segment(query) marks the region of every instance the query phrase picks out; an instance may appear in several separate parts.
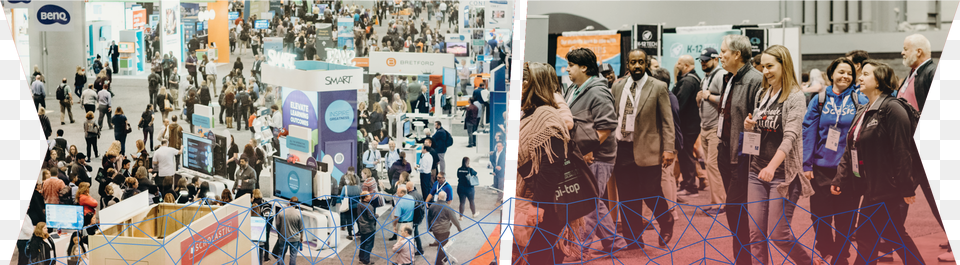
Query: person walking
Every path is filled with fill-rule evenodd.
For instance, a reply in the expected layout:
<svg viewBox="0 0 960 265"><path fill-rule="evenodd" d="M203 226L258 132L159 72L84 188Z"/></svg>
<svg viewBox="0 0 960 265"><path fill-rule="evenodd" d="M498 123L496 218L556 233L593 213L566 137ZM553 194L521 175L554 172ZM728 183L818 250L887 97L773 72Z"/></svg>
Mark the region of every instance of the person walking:
<svg viewBox="0 0 960 265"><path fill-rule="evenodd" d="M94 89L93 84L89 84L85 90L81 93L80 100L78 103L82 104L84 108L84 112L92 112L96 111L96 107L98 98L97 93Z"/></svg>
<svg viewBox="0 0 960 265"><path fill-rule="evenodd" d="M438 248L436 259L434 264L447 264L447 254L444 247L446 245L451 233L450 229L451 223L458 229L458 232L463 232L460 223L456 217L456 214L448 204L449 202L447 191L441 191L437 193L437 201L429 205L428 221L430 225L430 229L437 241L436 245Z"/></svg>
<svg viewBox="0 0 960 265"><path fill-rule="evenodd" d="M435 121L435 128L436 130L432 137L433 141L432 146L437 153L438 161L437 160L438 166L437 168L438 172L445 172L445 155L449 147L453 145L453 138L451 134L446 130L442 127L442 123L438 120L439 121Z"/></svg>
<svg viewBox="0 0 960 265"><path fill-rule="evenodd" d="M33 78L36 79L32 82L31 87L35 108L46 107L45 102L45 87L43 81L41 81L42 75L37 75Z"/></svg>
<svg viewBox="0 0 960 265"><path fill-rule="evenodd" d="M65 125L65 117L69 116L71 124L75 122L72 111L72 98L70 89L67 83L67 79L63 77L62 84L56 89L56 96L60 106L61 121L61 125Z"/></svg>
<svg viewBox="0 0 960 265"><path fill-rule="evenodd" d="M77 97L81 97L82 90L85 86L87 81L86 73L83 67L81 66L77 66L77 69L75 74L74 93Z"/></svg>
<svg viewBox="0 0 960 265"><path fill-rule="evenodd" d="M138 124L138 128L142 129L144 143L149 140L150 144L148 150L154 150L154 112L152 104L148 104L145 109Z"/></svg>
<svg viewBox="0 0 960 265"><path fill-rule="evenodd" d="M475 198L475 187L479 184L478 173L474 169L470 167L470 161L469 157L463 157L461 166L457 171L458 184L457 187L457 194L459 197L459 207L460 219L462 219L465 212L465 205L469 200L470 209L473 214L472 216L475 220L478 216L478 213L476 209Z"/></svg>
<svg viewBox="0 0 960 265"><path fill-rule="evenodd" d="M295 196L290 199L289 205L278 212L275 218L275 227L277 227L281 239L283 239L283 244L280 248L278 257L281 261L286 260L289 265L296 265L305 232L298 197ZM288 250L290 254L289 257L284 257Z"/></svg>
<svg viewBox="0 0 960 265"><path fill-rule="evenodd" d="M93 121L94 117L94 113L91 111L85 115L87 121L84 124L85 139L86 141L87 154L92 154L98 159L99 155L97 148L97 140L100 136L100 127ZM91 148L92 146L93 152L91 153Z"/></svg>
<svg viewBox="0 0 960 265"><path fill-rule="evenodd" d="M358 216L356 221L358 230L357 233L358 240L360 241L360 248L358 256L361 264L373 264L370 260L376 237L377 217L374 206L373 208L370 203L374 195L367 191L363 191L360 195L359 201L361 200L356 211Z"/></svg>
<svg viewBox="0 0 960 265"><path fill-rule="evenodd" d="M130 127L129 122L124 114L122 107L118 107L115 114L112 119L112 125L115 129L114 132L115 136L115 140L119 141L121 146L120 154L125 156L125 144L126 136L132 131Z"/></svg>
<svg viewBox="0 0 960 265"><path fill-rule="evenodd" d="M112 120L111 114L112 110L112 96L108 89L103 89L97 92L98 100L98 111L99 113L98 124L102 129L103 119L105 115L108 121L108 125L111 130L114 129L112 123L109 122Z"/></svg>

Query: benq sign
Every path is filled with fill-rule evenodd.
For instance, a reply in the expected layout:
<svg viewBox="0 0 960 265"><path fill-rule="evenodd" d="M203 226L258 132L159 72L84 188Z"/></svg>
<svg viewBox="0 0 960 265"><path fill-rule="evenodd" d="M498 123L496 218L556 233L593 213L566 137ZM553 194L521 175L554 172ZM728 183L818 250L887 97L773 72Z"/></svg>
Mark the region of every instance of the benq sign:
<svg viewBox="0 0 960 265"><path fill-rule="evenodd" d="M38 21L39 22L44 25L50 25L58 23L60 24L67 25L70 21L70 16L68 12L63 8L59 6L55 5L46 5L38 9L37 13Z"/></svg>
<svg viewBox="0 0 960 265"><path fill-rule="evenodd" d="M31 2L33 0L9 0L8 2L12 4L23 3L23 4L27 4Z"/></svg>

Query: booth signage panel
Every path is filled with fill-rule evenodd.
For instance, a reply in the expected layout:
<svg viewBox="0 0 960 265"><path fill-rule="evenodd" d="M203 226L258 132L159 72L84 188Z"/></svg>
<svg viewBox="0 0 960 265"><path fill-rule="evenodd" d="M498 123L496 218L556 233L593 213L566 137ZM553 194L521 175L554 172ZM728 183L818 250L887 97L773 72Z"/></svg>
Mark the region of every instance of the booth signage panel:
<svg viewBox="0 0 960 265"><path fill-rule="evenodd" d="M209 129L212 128L212 122L210 118L206 116L201 115L194 113L192 117L192 124L200 127Z"/></svg>
<svg viewBox="0 0 960 265"><path fill-rule="evenodd" d="M138 29L143 29L145 26L147 22L147 16L146 11L145 9L141 9L139 10L134 10L132 13L132 27Z"/></svg>
<svg viewBox="0 0 960 265"><path fill-rule="evenodd" d="M181 55L183 42L182 41L180 14L181 5L179 1L161 1L161 23L160 27L162 31L160 35L162 40L162 54L168 54ZM177 61L178 67L180 62Z"/></svg>
<svg viewBox="0 0 960 265"><path fill-rule="evenodd" d="M292 137L287 137L287 146L290 150L294 150L306 153L310 153L310 143L308 140Z"/></svg>
<svg viewBox="0 0 960 265"><path fill-rule="evenodd" d="M218 251L229 243L239 238L240 227L239 226L239 214L235 212L224 218L221 218L214 223L181 242L182 260L182 264L188 265L197 264L205 257Z"/></svg>
<svg viewBox="0 0 960 265"><path fill-rule="evenodd" d="M357 98L357 94L355 90L343 90L341 91L327 91L319 93L319 106L324 110L324 117L320 120L321 124L319 132L318 150L322 150L321 156L328 156L332 157L334 161L334 166L331 172L333 177L338 180L347 171L348 167L356 165L357 128L355 118ZM357 80L358 84L354 88L358 87L362 80ZM323 160L322 157L317 160Z"/></svg>
<svg viewBox="0 0 960 265"><path fill-rule="evenodd" d="M497 0L493 0L486 3L486 11L485 13L487 25L485 25L485 28L502 28L507 29L512 28L513 20L513 13L512 15L513 8L512 1Z"/></svg>
<svg viewBox="0 0 960 265"><path fill-rule="evenodd" d="M719 51L724 35L740 35L740 30L732 30L730 31L719 31L683 34L663 34L663 53L660 63L664 66L674 66L681 55L689 55L697 59L705 48L711 47ZM702 73L702 69L699 63L695 63L695 70Z"/></svg>
<svg viewBox="0 0 960 265"><path fill-rule="evenodd" d="M316 23L316 34L315 47L317 51L317 55L323 60L326 61L327 55L326 48L336 48L336 40L334 36L332 36L332 24L328 23ZM311 57L306 59L312 59Z"/></svg>
<svg viewBox="0 0 960 265"><path fill-rule="evenodd" d="M762 51L766 49L768 44L767 38L768 36L767 29L763 28L747 28L743 29L743 33L749 40L751 44L752 55L756 56L762 53Z"/></svg>
<svg viewBox="0 0 960 265"><path fill-rule="evenodd" d="M567 53L575 49L582 48L586 48L591 50L597 55L598 63L607 63L612 66L616 75L619 76L621 60L620 42L621 38L619 34L613 35L600 35L578 36L561 36L557 37L556 61L557 69L557 76L565 76L569 74L566 71L567 62L566 57ZM662 63L660 65L669 65Z"/></svg>
<svg viewBox="0 0 960 265"><path fill-rule="evenodd" d="M661 52L662 32L662 26L658 24L649 24L651 25L637 24L633 31L633 48L644 50L648 55L655 55L659 56Z"/></svg>
<svg viewBox="0 0 960 265"><path fill-rule="evenodd" d="M30 8L31 19L29 19L29 27L31 30L36 29L39 31L74 31L79 29L84 22L81 15L83 11L81 4L84 2L76 1L33 1Z"/></svg>
<svg viewBox="0 0 960 265"><path fill-rule="evenodd" d="M348 90L355 90L362 86L362 81L363 70L360 68L344 70L316 71L290 70L268 65L262 65L262 82L269 84L293 88L304 91L325 91Z"/></svg>
<svg viewBox="0 0 960 265"><path fill-rule="evenodd" d="M371 52L369 57L370 65L370 72L374 72L394 74L408 74L412 75L427 74L442 74L443 68L448 67L455 68L455 59L453 54L427 53L408 53L386 52Z"/></svg>

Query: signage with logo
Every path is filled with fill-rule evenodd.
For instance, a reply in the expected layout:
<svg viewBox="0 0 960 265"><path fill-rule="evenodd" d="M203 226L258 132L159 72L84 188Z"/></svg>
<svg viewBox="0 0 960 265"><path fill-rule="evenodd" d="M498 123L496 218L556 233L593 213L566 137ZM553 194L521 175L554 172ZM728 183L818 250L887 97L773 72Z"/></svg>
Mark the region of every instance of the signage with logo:
<svg viewBox="0 0 960 265"><path fill-rule="evenodd" d="M228 19L231 23L239 17L239 12L229 12L228 15Z"/></svg>
<svg viewBox="0 0 960 265"><path fill-rule="evenodd" d="M676 63L680 56L685 55L690 55L695 59L699 57L705 48L713 48L719 51L724 35L736 35L740 34L739 30L726 31L680 34L663 34L663 54L660 61L660 65L664 67L668 67L672 68ZM699 63L695 63L695 70L702 76L702 70Z"/></svg>
<svg viewBox="0 0 960 265"><path fill-rule="evenodd" d="M256 20L254 24L254 29L260 30L269 28L269 21L265 19L260 19L262 20Z"/></svg>
<svg viewBox="0 0 960 265"><path fill-rule="evenodd" d="M266 63L269 65L282 68L289 69L295 69L295 62L296 54L286 53L280 51L274 50L265 50L266 56Z"/></svg>
<svg viewBox="0 0 960 265"><path fill-rule="evenodd" d="M355 66L353 61L356 56L356 50L343 50L332 48L324 48L325 52L327 56L325 61L328 63L335 64L351 66Z"/></svg>
<svg viewBox="0 0 960 265"><path fill-rule="evenodd" d="M133 28L142 29L144 28L147 22L147 18L146 11L145 9L141 9L139 10L133 10L132 13L132 26Z"/></svg>
<svg viewBox="0 0 960 265"><path fill-rule="evenodd" d="M287 147L293 150L316 156L310 144L310 139L314 139L314 144L318 127L318 110L317 101L318 93L309 91L303 91L286 87L282 87L282 124L290 133L287 140ZM292 136L301 140L291 140Z"/></svg>
<svg viewBox="0 0 960 265"><path fill-rule="evenodd" d="M768 37L768 30L764 28L743 28L742 30L744 35L748 38L751 44L752 55L755 56L761 54L764 49L766 49L769 43L767 39Z"/></svg>
<svg viewBox="0 0 960 265"><path fill-rule="evenodd" d="M325 61L327 57L326 48L334 48L337 46L336 42L336 38L332 34L332 24L328 23L316 23L316 28L315 32L316 34L315 47L318 55L321 59Z"/></svg>
<svg viewBox="0 0 960 265"><path fill-rule="evenodd" d="M355 115L355 111L352 105L344 100L335 100L325 109L324 120L325 124L330 131L337 133L341 133L349 129L354 125Z"/></svg>
<svg viewBox="0 0 960 265"><path fill-rule="evenodd" d="M600 35L578 36L558 36L557 41L556 68L558 76L565 76L569 74L566 71L567 62L566 56L569 51L580 48L586 48L591 50L597 55L598 63L609 63L613 68L618 77L621 63L620 40L620 35L616 34L614 35Z"/></svg>
<svg viewBox="0 0 960 265"><path fill-rule="evenodd" d="M455 67L455 59L453 54L427 53L407 53L385 52L371 52L369 58L370 72L374 72L396 74L442 74L443 67Z"/></svg>
<svg viewBox="0 0 960 265"><path fill-rule="evenodd" d="M330 174L337 180L347 171L348 167L357 165L357 127L356 114L357 94L355 90L343 90L341 91L324 91L319 93L319 104L324 116L320 119L319 142L318 149L322 150L321 158L325 156L330 156L334 163ZM357 83L353 89L359 88L362 84L362 80L352 80Z"/></svg>
<svg viewBox="0 0 960 265"><path fill-rule="evenodd" d="M639 24L634 26L633 35L633 41L632 48L644 50L648 55L652 55L661 56L662 26L658 24L650 25L645 25Z"/></svg>
<svg viewBox="0 0 960 265"><path fill-rule="evenodd" d="M71 23L75 21L73 15L77 14L81 11L80 6L81 2L73 1L47 1L43 2L33 2L35 12L34 14L36 19L30 19L30 29L36 28L41 31L69 31L78 30Z"/></svg>
<svg viewBox="0 0 960 265"><path fill-rule="evenodd" d="M3 2L3 6L8 7L16 7L25 6L31 3L33 1L31 0L6 0L4 1Z"/></svg>
<svg viewBox="0 0 960 265"><path fill-rule="evenodd" d="M182 264L189 265L198 264L204 258L214 253L219 251L228 244L238 239L241 231L239 225L239 213L235 212L228 216L220 218L214 223L199 231L188 238L181 242L182 260Z"/></svg>
<svg viewBox="0 0 960 265"><path fill-rule="evenodd" d="M337 47L341 48L345 47L348 49L354 49L354 21L352 17L340 17L336 25L337 27Z"/></svg>

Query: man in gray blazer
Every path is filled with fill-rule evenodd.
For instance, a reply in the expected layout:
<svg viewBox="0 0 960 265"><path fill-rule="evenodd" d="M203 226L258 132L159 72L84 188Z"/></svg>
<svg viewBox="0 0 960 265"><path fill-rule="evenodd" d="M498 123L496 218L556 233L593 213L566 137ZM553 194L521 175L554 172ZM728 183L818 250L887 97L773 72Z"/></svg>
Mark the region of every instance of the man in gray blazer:
<svg viewBox="0 0 960 265"><path fill-rule="evenodd" d="M659 245L664 248L671 241L674 223L673 215L668 212L669 208L661 187L661 168L670 166L676 158L674 127L671 105L667 84L648 75L650 59L644 50L636 49L628 53L627 68L630 75L615 82L613 86L614 106L619 114L619 125L614 131L612 136L618 140L617 159L614 173L617 177L617 183L619 198L629 210L623 211L623 217L629 228L624 230L624 236L629 239L636 240L636 244L632 244L627 249L643 247L642 234L645 229L643 225L642 204L646 203L653 211L660 227ZM646 197L654 197L650 199L638 200Z"/></svg>

